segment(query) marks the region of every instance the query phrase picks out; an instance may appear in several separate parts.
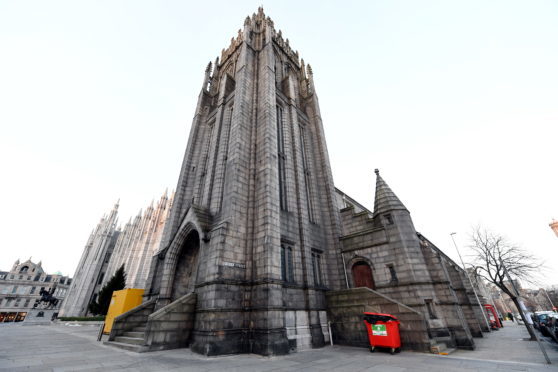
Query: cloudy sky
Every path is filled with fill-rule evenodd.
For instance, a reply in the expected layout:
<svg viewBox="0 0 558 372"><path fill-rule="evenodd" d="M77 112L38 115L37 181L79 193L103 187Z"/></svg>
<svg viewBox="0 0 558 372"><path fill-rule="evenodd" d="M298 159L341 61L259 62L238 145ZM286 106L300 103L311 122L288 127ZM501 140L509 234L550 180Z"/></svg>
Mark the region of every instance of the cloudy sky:
<svg viewBox="0 0 558 372"><path fill-rule="evenodd" d="M103 214L120 198L120 219L123 223L176 182L206 64L217 56L243 24L243 19L261 4L290 43L313 68L336 186L372 209L375 179L373 171L376 167L411 212L416 228L451 256L457 258L449 233L456 232L457 243L465 252L472 226L480 224L507 237L542 259L553 260L539 278L542 284L558 284L558 267L555 263L558 240L547 224L558 215L557 135L558 131L558 3L554 1L264 1L48 1L0 1L0 270L8 270L17 258L42 260L45 270L72 275L89 234Z"/></svg>

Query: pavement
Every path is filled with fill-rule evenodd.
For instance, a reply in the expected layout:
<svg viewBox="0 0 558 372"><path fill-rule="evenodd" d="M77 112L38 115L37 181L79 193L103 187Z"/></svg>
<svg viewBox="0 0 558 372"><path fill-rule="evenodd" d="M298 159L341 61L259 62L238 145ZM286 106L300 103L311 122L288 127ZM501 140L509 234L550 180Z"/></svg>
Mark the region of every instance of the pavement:
<svg viewBox="0 0 558 372"><path fill-rule="evenodd" d="M547 365L537 343L523 340L528 334L524 327L507 321L504 328L475 340L477 347L475 351L459 350L447 356L404 351L394 355L382 352L370 353L367 349L343 346L332 346L293 353L286 356L266 357L250 354L213 357L206 357L193 353L188 348L138 354L110 347L96 341L98 325L82 325L58 324L47 326L23 326L19 323L0 324L0 371L218 371L223 372L244 371L375 371L394 372L415 371L442 372L455 371L558 371L558 345L545 338L543 343L553 364Z"/></svg>

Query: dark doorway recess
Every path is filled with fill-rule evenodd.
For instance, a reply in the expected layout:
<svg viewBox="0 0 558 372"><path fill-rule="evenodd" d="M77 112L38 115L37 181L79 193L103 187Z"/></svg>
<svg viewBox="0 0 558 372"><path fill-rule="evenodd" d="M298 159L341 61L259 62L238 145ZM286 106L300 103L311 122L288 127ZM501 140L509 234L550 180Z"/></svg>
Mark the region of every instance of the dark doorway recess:
<svg viewBox="0 0 558 372"><path fill-rule="evenodd" d="M177 258L172 290L172 301L173 301L194 290L195 281L197 272L198 260L200 241L198 232L193 229L188 235L183 243Z"/></svg>

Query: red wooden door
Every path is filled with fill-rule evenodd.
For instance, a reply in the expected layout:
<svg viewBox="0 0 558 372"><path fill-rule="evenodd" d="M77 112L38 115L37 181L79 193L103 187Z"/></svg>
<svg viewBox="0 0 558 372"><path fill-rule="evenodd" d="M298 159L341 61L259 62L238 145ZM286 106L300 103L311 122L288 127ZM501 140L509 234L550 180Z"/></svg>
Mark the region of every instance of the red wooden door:
<svg viewBox="0 0 558 372"><path fill-rule="evenodd" d="M375 289L374 281L372 275L372 271L370 267L367 263L361 261L354 264L352 268L353 279L355 287L367 287L371 289Z"/></svg>

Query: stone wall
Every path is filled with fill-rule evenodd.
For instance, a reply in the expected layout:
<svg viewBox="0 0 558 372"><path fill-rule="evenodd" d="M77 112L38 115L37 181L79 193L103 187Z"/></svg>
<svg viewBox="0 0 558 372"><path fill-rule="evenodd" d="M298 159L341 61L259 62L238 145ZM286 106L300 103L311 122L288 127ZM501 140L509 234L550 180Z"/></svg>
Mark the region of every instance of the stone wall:
<svg viewBox="0 0 558 372"><path fill-rule="evenodd" d="M428 352L432 343L428 337L427 323L423 314L390 298L368 288L355 288L344 290L327 292L328 316L331 322L332 335L334 344L368 347L369 343L365 325L363 319L363 312L374 312L391 314L397 317L400 322L400 334L403 349Z"/></svg>
<svg viewBox="0 0 558 372"><path fill-rule="evenodd" d="M146 342L150 350L159 350L184 347L188 346L189 341L194 322L196 299L196 293L190 293L183 296L177 300L149 315L146 328Z"/></svg>

